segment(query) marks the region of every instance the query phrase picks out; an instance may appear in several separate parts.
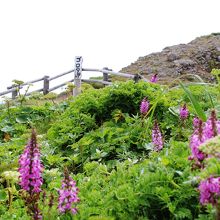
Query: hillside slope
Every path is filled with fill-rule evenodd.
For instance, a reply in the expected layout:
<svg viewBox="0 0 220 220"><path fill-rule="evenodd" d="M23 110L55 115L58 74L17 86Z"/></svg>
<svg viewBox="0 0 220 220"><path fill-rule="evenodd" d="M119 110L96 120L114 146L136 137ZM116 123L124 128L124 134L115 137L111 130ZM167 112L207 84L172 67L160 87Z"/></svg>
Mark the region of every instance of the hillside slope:
<svg viewBox="0 0 220 220"><path fill-rule="evenodd" d="M191 80L189 76L186 76L186 74L197 74L201 77L206 81L212 81L213 77L209 72L214 68L220 68L220 33L215 33L205 36L199 37L187 44L182 44L171 46L165 48L160 52L152 53L148 55L143 57L139 57L137 61L122 69L121 72L125 72L138 73L145 76L149 79L153 74L157 73L159 77L159 82L166 83L175 78L182 76L185 81Z"/></svg>

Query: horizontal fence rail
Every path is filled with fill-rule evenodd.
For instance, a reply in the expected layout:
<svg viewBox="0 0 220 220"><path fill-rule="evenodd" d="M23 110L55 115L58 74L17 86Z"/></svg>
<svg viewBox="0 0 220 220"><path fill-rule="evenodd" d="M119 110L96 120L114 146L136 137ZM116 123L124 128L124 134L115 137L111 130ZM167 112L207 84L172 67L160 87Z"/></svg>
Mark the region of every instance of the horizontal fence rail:
<svg viewBox="0 0 220 220"><path fill-rule="evenodd" d="M0 96L4 96L3 95L11 93L17 90L17 88L12 88L14 89L9 89L6 91L0 93Z"/></svg>
<svg viewBox="0 0 220 220"><path fill-rule="evenodd" d="M82 79L82 82L89 83L100 83L106 85L110 85L113 83L111 82L106 81L91 79Z"/></svg>
<svg viewBox="0 0 220 220"><path fill-rule="evenodd" d="M86 68L82 68L81 63L82 65L82 57L76 57L76 61L79 63L76 62L75 69L70 70L52 77L46 76L20 84L21 85L14 85L8 86L6 91L0 92L0 96L1 96L12 93L12 99L14 99L18 96L18 91L24 87L25 86L33 84L39 82L43 81L43 87L39 89L26 93L27 96L30 95L35 92L41 92L45 95L50 92L60 88L68 84L69 83L74 82L74 83L76 87L81 86L81 82L88 83L99 83L105 85L110 85L113 83L109 80L109 76L113 75L125 78L132 79L136 82L137 82L141 79L145 81L149 81L139 74L124 73L112 71L112 70L106 67L102 69ZM81 72L88 72L86 71L93 72L98 72L103 73L103 78L102 80L94 79L81 79ZM73 78L75 79L73 79L50 88L50 82L54 80L67 75L71 73L74 73Z"/></svg>
<svg viewBox="0 0 220 220"><path fill-rule="evenodd" d="M51 81L58 78L68 74L74 72L74 68L73 70L68 71L57 75L53 77L49 78L49 81Z"/></svg>
<svg viewBox="0 0 220 220"><path fill-rule="evenodd" d="M37 79L30 81L24 83L20 85L21 86L29 85L34 83L39 82L43 80L44 80L44 76L43 78ZM18 87L18 86L14 85L7 87L7 89L12 89L10 88Z"/></svg>

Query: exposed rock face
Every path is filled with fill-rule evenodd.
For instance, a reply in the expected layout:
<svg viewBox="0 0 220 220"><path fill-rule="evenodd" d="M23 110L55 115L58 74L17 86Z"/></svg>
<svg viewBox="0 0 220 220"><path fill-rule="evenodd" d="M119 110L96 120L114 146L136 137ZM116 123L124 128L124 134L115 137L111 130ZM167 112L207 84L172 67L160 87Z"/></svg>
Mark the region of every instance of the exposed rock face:
<svg viewBox="0 0 220 220"><path fill-rule="evenodd" d="M186 74L196 74L200 76L203 80L208 81L213 81L213 77L210 73L213 68L220 68L220 33L213 33L213 34L206 36L199 37L187 44L181 44L164 48L161 52L153 53L143 57L140 57L137 61L126 67L121 70L121 72L136 73L143 75L147 78L150 78L153 74L158 73L159 82L163 83L167 83L176 78L182 76L182 79L186 81L191 81L193 78Z"/></svg>

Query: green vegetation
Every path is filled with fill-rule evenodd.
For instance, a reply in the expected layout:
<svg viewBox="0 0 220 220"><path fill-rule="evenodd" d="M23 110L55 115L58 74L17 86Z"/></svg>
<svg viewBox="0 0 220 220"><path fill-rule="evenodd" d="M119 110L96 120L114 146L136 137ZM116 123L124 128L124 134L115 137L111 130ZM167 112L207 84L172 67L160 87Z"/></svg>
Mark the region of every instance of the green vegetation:
<svg viewBox="0 0 220 220"><path fill-rule="evenodd" d="M205 162L207 168L203 170L192 170L192 162L187 159L191 153L189 145L189 139L193 132L192 122L194 117L199 114L206 120L210 114L210 110L214 105L219 118L219 85L206 86L206 91L203 85L194 85L171 88L152 83L128 81L114 84L98 90L89 87L75 99L71 98L58 103L45 98L44 102L38 103L35 98L39 99L40 94L35 94L27 105L26 100L22 100L22 105L12 105L9 101L0 107L0 219L6 220L15 219L30 219L26 212L26 208L21 195L21 189L18 178L18 160L30 136L31 127L37 128L37 138L40 148L42 163L44 165L42 190L46 193L46 199L40 198L39 206L45 219L87 219L91 220L150 219L214 219L215 209L211 205L203 206L199 203L199 196L198 185L201 179L206 178L210 175L219 175L219 147L214 151L212 147L220 144L219 138L201 147L208 155L212 151L215 156ZM75 216L58 214L57 207L58 190L61 186L63 170L66 167L77 184L80 201L77 205L78 212ZM164 146L162 150L158 152L154 151L151 134L155 119L158 122L163 136ZM179 117L179 109L185 102L190 113L189 117L183 122ZM149 112L143 116L140 112L140 102L146 97L150 104ZM51 192L54 196L54 205L50 209L45 205L49 202Z"/></svg>

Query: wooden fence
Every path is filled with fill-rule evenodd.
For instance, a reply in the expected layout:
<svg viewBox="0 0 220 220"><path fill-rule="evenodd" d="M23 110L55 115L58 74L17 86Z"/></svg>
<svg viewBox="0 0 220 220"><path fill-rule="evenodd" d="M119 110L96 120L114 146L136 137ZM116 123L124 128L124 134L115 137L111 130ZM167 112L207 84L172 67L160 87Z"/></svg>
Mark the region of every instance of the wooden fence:
<svg viewBox="0 0 220 220"><path fill-rule="evenodd" d="M35 90L26 94L27 95L29 95L34 92L43 92L44 95L48 94L48 93L66 85L70 82L74 82L74 83L76 87L80 87L82 82L89 83L100 83L104 85L108 85L112 84L109 79L109 75L114 75L125 78L132 79L136 82L137 82L141 79L145 81L149 81L139 74L133 74L127 73L115 72L110 69L106 68L106 67L102 69L97 69L85 68L77 69L79 65L76 64L75 69L62 73L52 77L46 76L33 80L26 82L20 85L14 85L7 87L7 91L0 92L0 96L1 96L12 93L12 99L16 98L18 94L18 90L23 88L25 86L36 83L42 81L44 86L40 89ZM103 74L103 78L102 80L90 79L81 79L81 72L83 72L84 71L95 72L99 72ZM75 73L73 79L58 85L51 88L50 87L50 82L54 80L69 74L72 74L70 73ZM75 91L75 95L79 94ZM78 84L77 80L80 81ZM79 91L79 88L75 88L78 89Z"/></svg>

